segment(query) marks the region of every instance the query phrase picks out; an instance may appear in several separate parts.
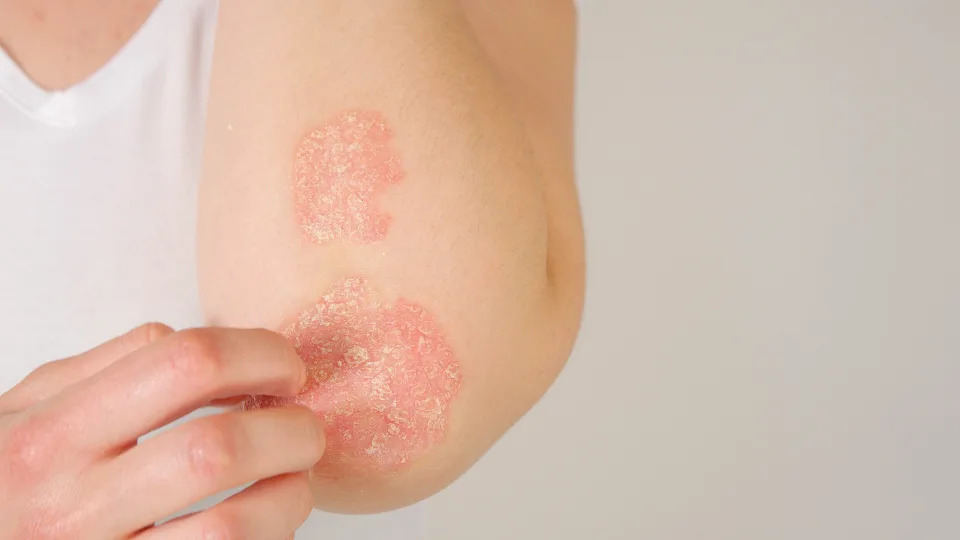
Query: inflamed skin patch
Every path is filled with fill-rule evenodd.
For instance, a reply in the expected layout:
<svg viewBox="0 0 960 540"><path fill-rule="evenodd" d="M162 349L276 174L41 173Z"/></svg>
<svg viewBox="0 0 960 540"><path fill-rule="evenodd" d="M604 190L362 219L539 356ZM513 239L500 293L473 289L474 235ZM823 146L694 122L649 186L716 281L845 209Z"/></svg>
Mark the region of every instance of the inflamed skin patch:
<svg viewBox="0 0 960 540"><path fill-rule="evenodd" d="M301 311L282 331L293 343L307 366L309 378L302 392L294 398L254 397L246 403L248 407L280 406L293 403L309 407L325 421L327 432L326 454L313 473L330 478L394 471L413 461L443 440L448 428L451 406L460 389L462 376L459 364L436 319L421 304L402 298L390 305L375 297L364 278L355 276L337 283L315 304Z"/></svg>
<svg viewBox="0 0 960 540"><path fill-rule="evenodd" d="M294 168L294 203L299 224L309 239L321 245L340 239L356 243L371 243L385 238L392 218L378 206L379 195L391 185L399 183L403 177L399 156L392 143L393 134L382 115L372 111L350 110L330 119L309 133L296 148Z"/></svg>

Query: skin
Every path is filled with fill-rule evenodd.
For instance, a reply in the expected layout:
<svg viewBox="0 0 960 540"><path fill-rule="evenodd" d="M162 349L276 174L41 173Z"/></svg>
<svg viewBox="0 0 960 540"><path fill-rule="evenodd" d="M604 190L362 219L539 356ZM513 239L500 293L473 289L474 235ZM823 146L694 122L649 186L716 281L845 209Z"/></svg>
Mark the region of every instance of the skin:
<svg viewBox="0 0 960 540"><path fill-rule="evenodd" d="M251 392L294 396L305 381L304 366L287 340L264 330L198 329L175 333L164 325L148 324L77 356L44 364L13 388L0 395L0 538L125 538L148 539L215 538L290 538L312 509L312 499L305 471L320 459L324 446L323 428L306 408L293 406L266 412L232 412L192 421L137 445L138 437L209 402L228 404ZM52 4L44 0L0 0L0 44L38 86L49 90L64 89L82 81L112 57L146 19L158 0L65 0ZM256 483L213 508L153 527L154 522L227 487L237 487L252 481ZM173 485L169 478L193 479Z"/></svg>
<svg viewBox="0 0 960 540"><path fill-rule="evenodd" d="M402 181L403 173L399 157L393 149L391 143L392 133L385 119L372 111L354 110L342 113L324 123L305 137L299 144L295 155L293 188L297 218L306 238L320 245L339 240L360 243L371 243L384 239L389 229L390 217L378 208L379 194L391 185Z"/></svg>
<svg viewBox="0 0 960 540"><path fill-rule="evenodd" d="M61 90L81 82L103 65L122 47L149 16L158 0L60 0L53 2L42 0L0 0L0 44L38 86L48 90Z"/></svg>
<svg viewBox="0 0 960 540"><path fill-rule="evenodd" d="M240 0L222 4L210 93L199 219L199 272L202 303L213 324L283 329L349 276L363 278L370 295L386 306L411 301L431 316L460 368L460 386L445 411L443 432L403 462L365 460L360 453L349 454L349 468L334 466L342 453L332 452L327 463L311 479L318 508L347 513L377 512L410 504L442 489L475 462L546 390L567 359L579 322L583 290L582 236L572 171L573 8L568 2L458 2L429 0L368 2L317 0L270 3ZM383 121L390 136L383 137L385 153L398 159L398 181L373 181L361 194L373 202L340 210L346 218L305 223L303 189L332 184L300 181L299 149L305 136L338 121L353 110ZM332 175L351 160L312 161L308 170ZM330 400L302 398L323 417ZM332 419L327 436L341 440L343 426ZM357 319L332 322L348 335ZM370 420L380 411L372 405L357 412ZM370 171L382 160L362 160ZM350 199L334 189L333 201ZM319 146L339 136L317 137ZM350 212L370 212L359 220Z"/></svg>
<svg viewBox="0 0 960 540"><path fill-rule="evenodd" d="M577 330L583 298L583 246L572 164L572 110L575 13L571 2L560 0L495 0L273 3L239 0L222 4L211 92L199 232L201 294L212 324L281 329L347 276L361 276L377 301L389 307L404 299L422 307L435 320L460 367L462 379L446 427L411 463L398 468L372 466L309 483L316 506L343 512L372 512L406 505L434 493L461 474L544 393L565 362ZM262 393L296 401L303 369L289 342L270 332L206 329L178 333L154 324L75 358L45 365L0 399L0 487L0 528L0 538L23 533L49 537L192 537L208 530L251 539L285 535L306 518L306 477L288 473L322 465L316 417L301 408L236 412L216 420L195 421L135 447L137 436L216 397ZM382 237L315 242L299 227L291 190L296 146L313 129L347 110L372 110L391 123L392 144L403 163L404 181L379 192L376 207L390 222ZM38 85L53 90L81 82L115 53L147 16L157 0L63 1L54 6L42 0L0 0L0 43ZM222 505L156 528L139 529L221 487L259 479L258 483ZM182 477L184 463L199 463L203 482L159 490L157 478ZM205 366L213 372L202 386L170 384ZM123 415L104 427L102 407L109 406ZM196 461L196 441L215 441ZM160 388L153 400L130 397Z"/></svg>
<svg viewBox="0 0 960 540"><path fill-rule="evenodd" d="M0 538L114 538L165 539L218 537L282 538L292 534L313 507L305 471L321 458L324 445L323 426L308 409L296 406L255 411L234 411L193 420L137 444L137 438L201 406L254 393L294 396L306 381L305 369L292 346L282 336L263 330L194 329L175 333L164 325L150 323L78 356L46 364L0 397L0 495ZM207 510L155 527L153 523L205 497L251 481L253 486Z"/></svg>
<svg viewBox="0 0 960 540"><path fill-rule="evenodd" d="M328 440L326 457L311 471L321 481L333 481L403 469L445 438L452 406L462 384L462 370L456 357L433 316L421 306L404 298L389 306L372 297L364 279L351 276L336 285L318 303L299 314L283 331L307 365L308 381L300 395L293 399L258 397L250 400L250 407L268 407L294 403L307 406L325 421Z"/></svg>

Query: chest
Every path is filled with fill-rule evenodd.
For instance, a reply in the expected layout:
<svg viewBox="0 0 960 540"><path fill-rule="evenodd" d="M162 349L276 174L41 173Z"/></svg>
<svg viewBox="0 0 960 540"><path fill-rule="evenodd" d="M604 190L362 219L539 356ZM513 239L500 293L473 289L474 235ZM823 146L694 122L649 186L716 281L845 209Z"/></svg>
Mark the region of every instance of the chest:
<svg viewBox="0 0 960 540"><path fill-rule="evenodd" d="M64 89L82 81L95 72L120 50L144 23L159 0L65 0L54 2L42 0L0 0L0 44L6 52L38 86L47 89Z"/></svg>

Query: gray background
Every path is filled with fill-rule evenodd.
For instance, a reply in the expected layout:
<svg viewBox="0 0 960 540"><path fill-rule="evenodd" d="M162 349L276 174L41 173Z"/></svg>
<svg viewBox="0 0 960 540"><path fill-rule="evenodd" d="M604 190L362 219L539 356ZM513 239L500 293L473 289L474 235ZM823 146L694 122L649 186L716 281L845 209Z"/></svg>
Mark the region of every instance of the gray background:
<svg viewBox="0 0 960 540"><path fill-rule="evenodd" d="M582 334L570 364L546 398L461 480L426 504L431 539L953 539L960 538L960 422L960 296L958 244L960 192L960 1L588 1L581 9L578 173L588 238L588 300Z"/></svg>

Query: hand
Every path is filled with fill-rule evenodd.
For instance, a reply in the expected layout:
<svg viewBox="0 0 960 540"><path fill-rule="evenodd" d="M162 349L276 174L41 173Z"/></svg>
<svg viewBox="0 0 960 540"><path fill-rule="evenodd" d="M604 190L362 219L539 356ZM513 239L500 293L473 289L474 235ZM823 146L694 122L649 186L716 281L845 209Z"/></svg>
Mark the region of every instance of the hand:
<svg viewBox="0 0 960 540"><path fill-rule="evenodd" d="M290 344L282 336L263 330L193 329L175 333L163 325L147 324L81 355L43 365L0 398L0 538L128 538L145 539L220 538L282 539L290 536L312 510L312 496L304 472L321 458L324 443L322 427L313 412L299 407L227 412L190 421L137 444L137 438L211 402L252 394L295 396L306 380L305 367ZM213 507L154 527L155 522L212 494L250 482L256 484Z"/></svg>

